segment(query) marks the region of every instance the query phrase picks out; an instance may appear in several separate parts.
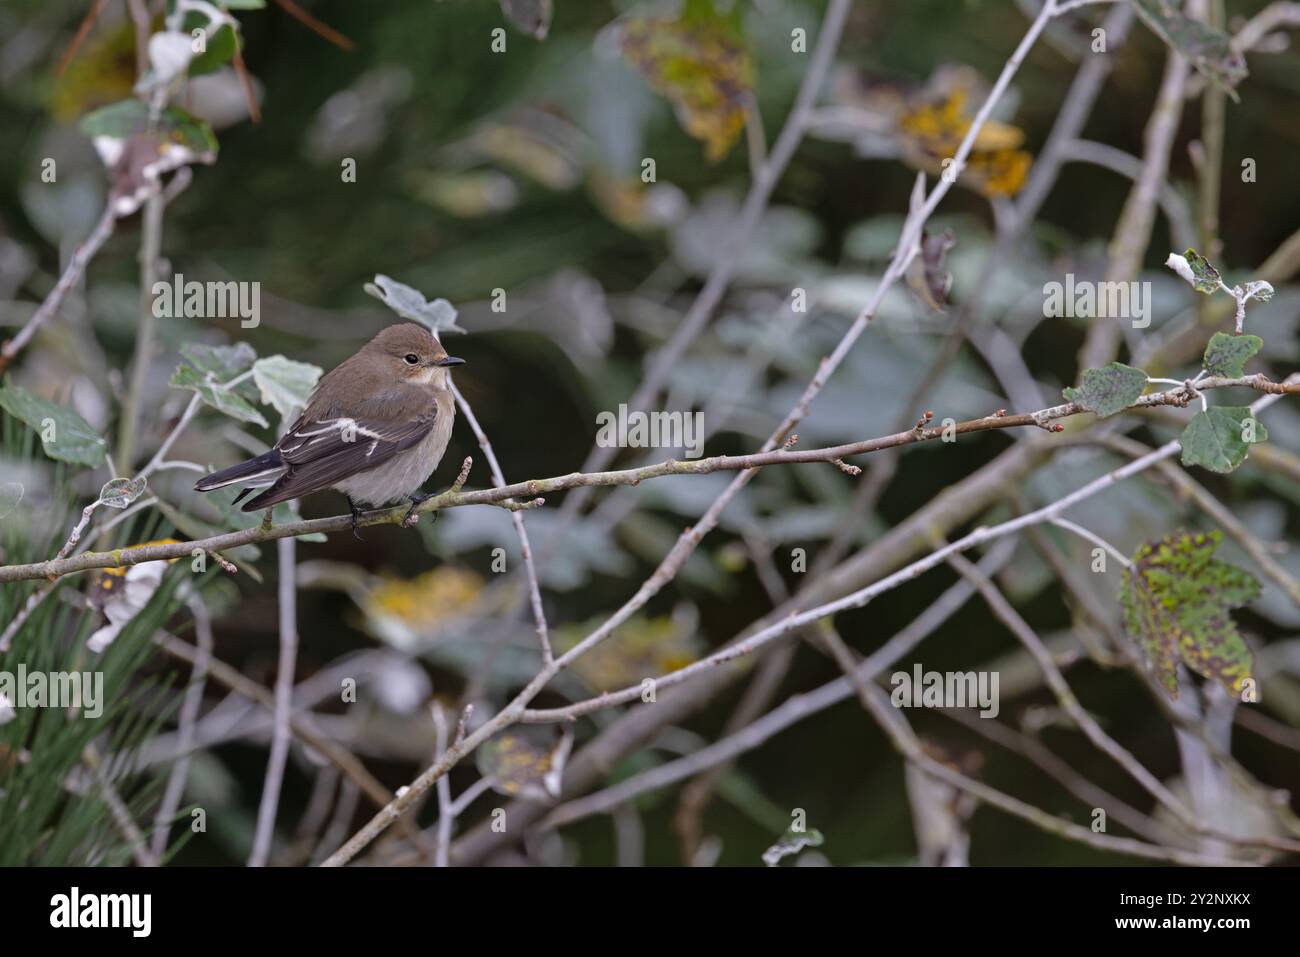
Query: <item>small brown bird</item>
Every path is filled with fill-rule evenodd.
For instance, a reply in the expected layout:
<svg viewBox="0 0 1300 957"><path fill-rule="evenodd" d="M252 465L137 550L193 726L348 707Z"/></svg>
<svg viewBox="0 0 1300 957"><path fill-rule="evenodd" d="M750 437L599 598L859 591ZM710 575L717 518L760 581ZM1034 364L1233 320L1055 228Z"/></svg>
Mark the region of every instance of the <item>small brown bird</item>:
<svg viewBox="0 0 1300 957"><path fill-rule="evenodd" d="M424 326L411 323L388 326L356 353L321 378L301 416L267 453L199 479L194 489L205 492L241 482L247 486L236 499L236 503L255 488L266 488L242 506L243 511L254 511L328 488L344 492L352 514L354 535L361 504L379 506L405 499L412 502L406 520L428 496L418 490L439 464L450 439L455 411L448 369L465 361L448 355L436 337Z"/></svg>

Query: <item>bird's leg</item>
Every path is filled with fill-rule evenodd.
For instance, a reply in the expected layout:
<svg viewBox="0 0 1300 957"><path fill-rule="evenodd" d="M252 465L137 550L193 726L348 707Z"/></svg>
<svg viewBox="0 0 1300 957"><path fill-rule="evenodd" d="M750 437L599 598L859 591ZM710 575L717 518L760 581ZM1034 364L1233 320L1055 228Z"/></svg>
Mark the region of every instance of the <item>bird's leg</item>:
<svg viewBox="0 0 1300 957"><path fill-rule="evenodd" d="M362 514L362 510L357 507L350 495L346 497L351 514L351 530L353 535L359 540L364 541L358 530L358 521Z"/></svg>
<svg viewBox="0 0 1300 957"><path fill-rule="evenodd" d="M409 495L410 507L402 519L401 524L404 527L410 527L416 524L419 520L419 516L416 511L420 504L432 497L434 493L427 493L423 494L417 492ZM435 521L437 513L432 513L431 521Z"/></svg>

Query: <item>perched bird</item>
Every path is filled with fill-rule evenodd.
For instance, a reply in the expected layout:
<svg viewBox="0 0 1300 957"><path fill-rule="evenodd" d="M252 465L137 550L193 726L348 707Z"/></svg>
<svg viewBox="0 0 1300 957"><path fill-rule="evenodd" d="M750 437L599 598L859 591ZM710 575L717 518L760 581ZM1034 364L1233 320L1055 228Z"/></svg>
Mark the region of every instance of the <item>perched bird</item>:
<svg viewBox="0 0 1300 957"><path fill-rule="evenodd" d="M379 506L405 499L412 503L404 522L429 495L420 493L421 485L438 466L450 439L455 410L448 369L465 361L447 354L434 334L421 325L409 323L388 326L356 353L321 378L300 417L267 453L199 479L194 489L205 492L239 483L247 486L235 500L235 504L256 487L266 489L242 505L243 511L255 511L326 489L335 489L347 496L355 535L361 504Z"/></svg>

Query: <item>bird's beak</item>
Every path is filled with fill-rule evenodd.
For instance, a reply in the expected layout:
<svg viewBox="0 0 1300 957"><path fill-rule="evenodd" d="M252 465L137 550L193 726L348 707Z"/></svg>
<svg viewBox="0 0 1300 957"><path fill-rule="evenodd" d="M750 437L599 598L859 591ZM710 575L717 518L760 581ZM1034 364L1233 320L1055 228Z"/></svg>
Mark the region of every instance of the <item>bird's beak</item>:
<svg viewBox="0 0 1300 957"><path fill-rule="evenodd" d="M457 357L448 356L440 360L435 361L433 364L439 367L447 367L464 364L467 360Z"/></svg>

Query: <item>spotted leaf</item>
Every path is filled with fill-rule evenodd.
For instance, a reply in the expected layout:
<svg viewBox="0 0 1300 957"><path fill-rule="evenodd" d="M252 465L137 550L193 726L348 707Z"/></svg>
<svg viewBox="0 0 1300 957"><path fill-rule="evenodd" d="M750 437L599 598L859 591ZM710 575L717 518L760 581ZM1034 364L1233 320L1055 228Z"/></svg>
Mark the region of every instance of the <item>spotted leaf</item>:
<svg viewBox="0 0 1300 957"><path fill-rule="evenodd" d="M1178 532L1138 548L1131 567L1124 572L1121 597L1127 633L1142 649L1153 674L1173 699L1178 697L1177 666L1179 662L1238 696L1253 673L1253 657L1230 612L1260 596L1259 582L1246 571L1212 557L1222 540L1221 531L1206 533Z"/></svg>

